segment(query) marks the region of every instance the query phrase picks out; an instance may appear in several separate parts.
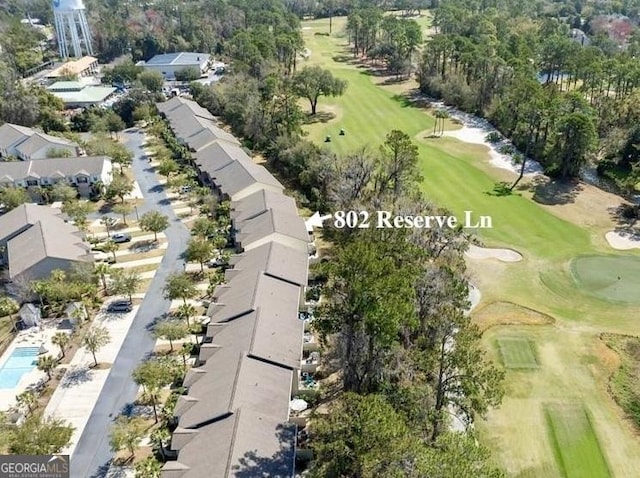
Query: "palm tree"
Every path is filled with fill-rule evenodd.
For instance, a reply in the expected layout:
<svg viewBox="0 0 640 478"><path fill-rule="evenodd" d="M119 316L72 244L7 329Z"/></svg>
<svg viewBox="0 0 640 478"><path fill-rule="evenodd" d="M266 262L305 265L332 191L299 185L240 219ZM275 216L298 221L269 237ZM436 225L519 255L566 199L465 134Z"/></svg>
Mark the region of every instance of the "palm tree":
<svg viewBox="0 0 640 478"><path fill-rule="evenodd" d="M95 265L94 272L100 279L103 287L103 290L107 290L106 276L110 273L111 268L110 268L109 264L102 262L104 263L99 263Z"/></svg>
<svg viewBox="0 0 640 478"><path fill-rule="evenodd" d="M439 110L440 112L440 136L442 136L444 132L445 120L449 118L449 113L445 110Z"/></svg>
<svg viewBox="0 0 640 478"><path fill-rule="evenodd" d="M150 439L154 446L159 451L163 461L166 461L165 450L164 445L169 443L171 438L171 434L166 426L158 428L150 434Z"/></svg>
<svg viewBox="0 0 640 478"><path fill-rule="evenodd" d="M106 229L108 235L112 234L111 233L111 228L117 223L116 219L110 216L104 216L100 219L100 223L104 225Z"/></svg>
<svg viewBox="0 0 640 478"><path fill-rule="evenodd" d="M184 368L186 374L187 365L186 361L188 357L190 357L196 345L191 342L186 342L181 345L180 353L182 356Z"/></svg>
<svg viewBox="0 0 640 478"><path fill-rule="evenodd" d="M12 326L12 331L17 332L17 323L13 316L20 308L18 303L13 299L7 296L2 296L4 297L0 297L0 317L9 316Z"/></svg>
<svg viewBox="0 0 640 478"><path fill-rule="evenodd" d="M102 347L110 342L111 338L107 329L102 327L94 327L88 331L83 340L83 345L92 353L94 361L94 366L98 365L97 359L95 353Z"/></svg>
<svg viewBox="0 0 640 478"><path fill-rule="evenodd" d="M435 118L434 128L433 132L433 136L436 136L436 134L443 135L444 129L445 119L449 118L449 115L447 111L442 109L438 109L434 114ZM438 124L440 126L438 129Z"/></svg>
<svg viewBox="0 0 640 478"><path fill-rule="evenodd" d="M117 262L117 258L115 253L119 250L119 245L113 241L109 239L103 246L103 251L106 253L112 253L113 257L114 263Z"/></svg>
<svg viewBox="0 0 640 478"><path fill-rule="evenodd" d="M177 309L175 315L177 317L186 321L188 327L190 327L190 317L195 316L196 310L194 306L188 303L184 304L180 304Z"/></svg>
<svg viewBox="0 0 640 478"><path fill-rule="evenodd" d="M37 404L37 397L32 390L27 390L16 396L16 403L18 407L26 409L26 414L28 415L32 413L35 405Z"/></svg>
<svg viewBox="0 0 640 478"><path fill-rule="evenodd" d="M51 341L53 344L59 346L61 353L61 358L65 358L65 349L67 345L68 345L70 341L70 335L64 332L59 332L52 336Z"/></svg>
<svg viewBox="0 0 640 478"><path fill-rule="evenodd" d="M47 374L48 380L51 380L52 376L52 372L57 365L57 361L54 357L50 355L45 355L47 356L42 356L38 358L37 364L37 368Z"/></svg>

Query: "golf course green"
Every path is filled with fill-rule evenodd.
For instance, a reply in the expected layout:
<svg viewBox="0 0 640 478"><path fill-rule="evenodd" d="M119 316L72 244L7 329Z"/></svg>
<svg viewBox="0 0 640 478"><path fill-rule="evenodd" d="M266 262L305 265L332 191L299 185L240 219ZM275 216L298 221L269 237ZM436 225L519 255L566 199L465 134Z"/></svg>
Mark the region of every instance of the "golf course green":
<svg viewBox="0 0 640 478"><path fill-rule="evenodd" d="M571 269L574 280L579 288L599 298L610 301L632 304L640 304L640 258L633 256L596 255L592 256L578 257L571 262Z"/></svg>
<svg viewBox="0 0 640 478"><path fill-rule="evenodd" d="M479 238L488 247L506 247L520 252L524 260L507 264L494 259L467 260L469 275L481 293L480 303L471 315L481 328L487 354L505 369L505 396L501 406L474 422L481 441L491 449L495 461L512 478L637 476L640 465L640 441L608 391L608 379L617 366L615 355L600 339L601 332L640 335L640 251L615 254L603 237L616 227L607 208L621 199L584 184L569 202L536 202L535 182L525 179L524 187L508 197L492 194L497 181L514 181L515 173L491 166L487 148L450 137L431 137L435 109L419 100L414 79L398 83L387 78L364 59L353 58L344 29L347 18L335 16L331 35L328 18L302 22L307 54L300 66L319 65L349 83L345 94L336 98L320 98L317 117L304 126L310 140L342 156L365 147L375 152L390 131L398 128L412 137L419 149L423 192L428 199L460 216L466 210L493 217L493 228L478 231ZM418 19L427 35L428 14ZM445 130L461 127L447 119Z"/></svg>

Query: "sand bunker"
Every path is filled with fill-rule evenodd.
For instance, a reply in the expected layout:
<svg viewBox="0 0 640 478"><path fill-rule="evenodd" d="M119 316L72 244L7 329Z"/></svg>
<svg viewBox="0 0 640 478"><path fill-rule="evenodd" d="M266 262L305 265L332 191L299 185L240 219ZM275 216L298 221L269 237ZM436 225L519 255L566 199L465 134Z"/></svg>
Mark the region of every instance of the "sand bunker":
<svg viewBox="0 0 640 478"><path fill-rule="evenodd" d="M473 245L470 245L468 250L465 253L466 256L473 259L497 259L504 262L517 262L522 260L522 255L516 251L509 249L488 248L484 248Z"/></svg>
<svg viewBox="0 0 640 478"><path fill-rule="evenodd" d="M505 140L495 143L491 143L486 140L487 135L498 131L486 120L464 112L452 107L444 105L442 101L435 101L430 103L434 108L446 110L452 118L459 120L463 125L461 129L443 132L445 136L453 137L467 143L484 145L490 149L490 164L501 169L506 169L519 174L521 165L514 162L511 155L501 154L498 150L507 145L513 146L510 142ZM543 171L542 166L536 161L529 159L525 166L525 176L535 176Z"/></svg>
<svg viewBox="0 0 640 478"><path fill-rule="evenodd" d="M473 284L469 284L469 290L468 299L470 303L470 307L468 308L466 312L469 313L477 306L481 299L481 293L479 289L475 286Z"/></svg>
<svg viewBox="0 0 640 478"><path fill-rule="evenodd" d="M640 234L634 234L626 232L618 232L612 231L605 235L606 239L611 247L618 250L628 250L636 248L640 248Z"/></svg>

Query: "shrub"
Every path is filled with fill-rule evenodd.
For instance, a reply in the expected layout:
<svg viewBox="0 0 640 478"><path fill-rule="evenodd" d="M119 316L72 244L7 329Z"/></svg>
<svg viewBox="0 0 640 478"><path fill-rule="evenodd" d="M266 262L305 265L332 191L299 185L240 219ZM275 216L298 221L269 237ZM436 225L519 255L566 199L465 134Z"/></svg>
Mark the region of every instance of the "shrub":
<svg viewBox="0 0 640 478"><path fill-rule="evenodd" d="M619 211L621 217L627 220L633 220L640 219L640 206L629 204L624 204L620 206Z"/></svg>
<svg viewBox="0 0 640 478"><path fill-rule="evenodd" d="M486 136L486 141L493 144L496 143L500 142L502 140L502 136L497 131L493 131Z"/></svg>
<svg viewBox="0 0 640 478"><path fill-rule="evenodd" d="M506 144L501 146L498 150L500 154L507 155L511 155L515 152L515 148L510 144Z"/></svg>

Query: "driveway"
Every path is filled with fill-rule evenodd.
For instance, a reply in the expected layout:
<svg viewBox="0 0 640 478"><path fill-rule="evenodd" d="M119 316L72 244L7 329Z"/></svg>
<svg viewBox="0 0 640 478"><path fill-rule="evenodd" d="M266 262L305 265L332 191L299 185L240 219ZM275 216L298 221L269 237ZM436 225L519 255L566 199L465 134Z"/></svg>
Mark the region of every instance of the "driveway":
<svg viewBox="0 0 640 478"><path fill-rule="evenodd" d="M144 196L144 203L138 207L140 214L150 210L156 210L169 217L170 226L165 232L168 243L165 255L149 288L111 369L103 389L71 458L71 478L82 478L104 476L108 468L112 455L109 444L109 428L114 419L135 400L138 388L131 378L131 374L136 367L153 349L155 340L147 329L157 317L164 314L169 310L170 302L163 298L163 289L166 277L171 273L185 270L180 256L186 247L190 235L187 229L175 215L157 178L144 156L142 145L144 137L141 131L133 128L124 132L128 139L126 144L131 150L134 156L132 167L136 179Z"/></svg>

